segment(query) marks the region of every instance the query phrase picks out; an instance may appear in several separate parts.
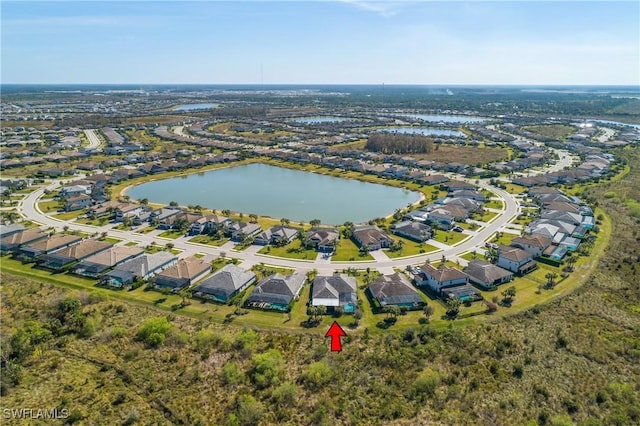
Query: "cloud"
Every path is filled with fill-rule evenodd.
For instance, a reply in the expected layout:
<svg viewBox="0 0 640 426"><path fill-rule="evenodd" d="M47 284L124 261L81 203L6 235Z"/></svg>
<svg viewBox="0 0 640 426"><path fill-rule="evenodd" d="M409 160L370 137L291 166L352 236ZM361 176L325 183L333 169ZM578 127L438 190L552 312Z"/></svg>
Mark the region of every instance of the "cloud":
<svg viewBox="0 0 640 426"><path fill-rule="evenodd" d="M390 17L396 15L400 9L407 5L407 1L383 1L361 0L339 0L340 2L348 4L365 11L374 13L384 17Z"/></svg>

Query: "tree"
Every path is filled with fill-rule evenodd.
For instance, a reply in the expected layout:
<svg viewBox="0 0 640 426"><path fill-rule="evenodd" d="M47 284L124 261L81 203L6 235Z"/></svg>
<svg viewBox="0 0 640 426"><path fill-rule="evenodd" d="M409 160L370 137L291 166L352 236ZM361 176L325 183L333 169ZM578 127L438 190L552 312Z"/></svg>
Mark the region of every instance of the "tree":
<svg viewBox="0 0 640 426"><path fill-rule="evenodd" d="M316 228L314 227L318 227L321 223L321 220L319 219L312 219L310 222L311 227Z"/></svg>
<svg viewBox="0 0 640 426"><path fill-rule="evenodd" d="M384 311L387 315L387 320L393 321L394 322L396 321L398 316L401 312L401 310L398 306L394 305L389 305L391 306L385 306Z"/></svg>
<svg viewBox="0 0 640 426"><path fill-rule="evenodd" d="M578 260L576 256L569 256L566 260L568 267L567 265L567 270L571 272L574 271L574 266L577 261Z"/></svg>
<svg viewBox="0 0 640 426"><path fill-rule="evenodd" d="M178 204L176 201L170 201L169 206L175 207L179 205Z"/></svg>
<svg viewBox="0 0 640 426"><path fill-rule="evenodd" d="M290 219L286 218L281 218L280 221L282 226L286 226L290 224Z"/></svg>
<svg viewBox="0 0 640 426"><path fill-rule="evenodd" d="M429 321L434 312L434 308L433 307L429 305L425 305L423 308L423 313L427 322Z"/></svg>
<svg viewBox="0 0 640 426"><path fill-rule="evenodd" d="M148 205L149 201L148 198L143 198L137 201L142 205Z"/></svg>
<svg viewBox="0 0 640 426"><path fill-rule="evenodd" d="M221 212L223 216L227 216L227 217L231 215L231 211L229 209L225 209L221 211Z"/></svg>
<svg viewBox="0 0 640 426"><path fill-rule="evenodd" d="M447 317L452 318L454 318L458 316L460 308L461 302L459 299L454 297L455 298L451 298L447 299L446 304L446 313Z"/></svg>
<svg viewBox="0 0 640 426"><path fill-rule="evenodd" d="M516 295L516 290L515 286L511 286L500 292L503 297L503 303L506 304L511 304Z"/></svg>
<svg viewBox="0 0 640 426"><path fill-rule="evenodd" d="M545 277L547 280L546 287L549 288L554 288L556 284L555 279L557 278L558 274L553 272L550 272L546 274Z"/></svg>
<svg viewBox="0 0 640 426"><path fill-rule="evenodd" d="M258 215L253 213L251 214L249 214L250 222L253 223L257 223L258 217Z"/></svg>

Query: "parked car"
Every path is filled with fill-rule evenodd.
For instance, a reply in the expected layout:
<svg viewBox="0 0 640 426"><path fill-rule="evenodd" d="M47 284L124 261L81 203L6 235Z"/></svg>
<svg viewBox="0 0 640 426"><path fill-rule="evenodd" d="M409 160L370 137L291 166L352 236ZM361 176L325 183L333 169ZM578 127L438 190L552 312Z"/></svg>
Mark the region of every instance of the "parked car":
<svg viewBox="0 0 640 426"><path fill-rule="evenodd" d="M455 226L453 229L453 231L458 232L463 232L463 228L459 226Z"/></svg>

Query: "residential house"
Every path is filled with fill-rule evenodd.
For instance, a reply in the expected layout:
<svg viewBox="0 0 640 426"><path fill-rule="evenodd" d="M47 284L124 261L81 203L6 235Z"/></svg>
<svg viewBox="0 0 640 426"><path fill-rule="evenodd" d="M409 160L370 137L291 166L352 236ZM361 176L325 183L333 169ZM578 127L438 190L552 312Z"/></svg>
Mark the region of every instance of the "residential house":
<svg viewBox="0 0 640 426"><path fill-rule="evenodd" d="M48 234L37 228L27 229L23 231L4 236L0 241L0 253L14 253L19 250L22 246L30 244L43 239L48 238Z"/></svg>
<svg viewBox="0 0 640 426"><path fill-rule="evenodd" d="M235 221L227 226L227 234L230 235L232 241L241 242L258 234L262 229L258 224L249 223L237 221Z"/></svg>
<svg viewBox="0 0 640 426"><path fill-rule="evenodd" d="M37 259L41 256L51 253L79 243L83 240L81 236L56 234L48 238L39 240L26 245L21 246L16 253L17 258L25 262L35 261Z"/></svg>
<svg viewBox="0 0 640 426"><path fill-rule="evenodd" d="M287 276L277 273L261 280L246 301L247 306L288 312L292 302L299 294L306 280L306 275L301 273L295 273Z"/></svg>
<svg viewBox="0 0 640 426"><path fill-rule="evenodd" d="M473 184L462 181L453 180L442 184L442 187L448 191L451 192L462 190L473 190L476 188Z"/></svg>
<svg viewBox="0 0 640 426"><path fill-rule="evenodd" d="M394 234L419 242L423 242L428 240L432 235L432 230L430 226L423 223L407 220L394 224L392 227Z"/></svg>
<svg viewBox="0 0 640 426"><path fill-rule="evenodd" d="M440 174L435 174L433 175L429 175L424 177L420 180L422 184L431 185L435 185L445 183L449 181L449 179L447 176Z"/></svg>
<svg viewBox="0 0 640 426"><path fill-rule="evenodd" d="M219 230L223 229L227 226L233 222L233 220L227 217L218 215L207 215L200 218L192 223L190 231L190 235L197 235L205 233L210 233Z"/></svg>
<svg viewBox="0 0 640 426"><path fill-rule="evenodd" d="M522 237L517 237L512 240L510 245L514 247L520 248L526 251L531 254L534 258L541 256L544 251L551 245L552 239L540 234L534 234L530 235L526 235Z"/></svg>
<svg viewBox="0 0 640 426"><path fill-rule="evenodd" d="M92 205L92 200L91 196L83 194L71 196L65 199L64 210L68 212L73 211L81 210L87 208Z"/></svg>
<svg viewBox="0 0 640 426"><path fill-rule="evenodd" d="M383 275L379 277L368 286L368 290L371 295L383 309L388 306L396 306L406 309L415 309L423 306L424 302L417 291L404 274L400 273L396 273L389 275Z"/></svg>
<svg viewBox="0 0 640 426"><path fill-rule="evenodd" d="M158 223L158 229L170 229L173 222L172 218L174 218L184 211L177 207L165 207L154 210L150 213L149 218L150 223Z"/></svg>
<svg viewBox="0 0 640 426"><path fill-rule="evenodd" d="M78 275L93 277L98 277L109 269L119 265L131 259L138 257L145 252L142 248L134 246L115 246L88 257L72 267L71 272Z"/></svg>
<svg viewBox="0 0 640 426"><path fill-rule="evenodd" d="M337 274L326 276L317 275L313 281L312 302L312 306L326 306L329 310L333 310L338 307L342 308L344 312L349 313L354 312L357 305L357 284L355 278L344 274Z"/></svg>
<svg viewBox="0 0 640 426"><path fill-rule="evenodd" d="M444 288L464 285L468 283L468 276L459 270L445 266L441 266L437 268L427 262L418 268L418 272L415 276L416 285L421 286L427 286L436 293L440 295Z"/></svg>
<svg viewBox="0 0 640 426"><path fill-rule="evenodd" d="M7 237L11 235L23 232L26 229L23 225L19 224L4 224L0 225L0 239L3 238Z"/></svg>
<svg viewBox="0 0 640 426"><path fill-rule="evenodd" d="M368 251L371 251L390 247L393 243L393 239L388 235L376 226L366 226L362 227L358 227L353 230L352 237L356 244L360 247L364 248Z"/></svg>
<svg viewBox="0 0 640 426"><path fill-rule="evenodd" d="M311 230L307 231L306 236L307 245L314 247L318 252L329 253L334 251L338 243L339 237L339 233L337 229L325 228L312 228Z"/></svg>
<svg viewBox="0 0 640 426"><path fill-rule="evenodd" d="M470 262L463 270L464 273L468 275L470 281L486 290L490 290L501 284L511 281L513 278L513 273L484 260L476 259Z"/></svg>
<svg viewBox="0 0 640 426"><path fill-rule="evenodd" d="M422 210L415 210L408 213L403 216L403 219L408 220L420 222L427 222L428 220L428 215L429 215L428 211Z"/></svg>
<svg viewBox="0 0 640 426"><path fill-rule="evenodd" d="M442 208L434 208L428 212L427 221L430 225L443 230L448 230L452 229L455 225L455 220L453 216L450 211Z"/></svg>
<svg viewBox="0 0 640 426"><path fill-rule="evenodd" d="M206 276L212 270L211 263L195 256L191 256L180 260L175 264L156 275L153 279L156 288L169 288L175 291L188 287Z"/></svg>
<svg viewBox="0 0 640 426"><path fill-rule="evenodd" d="M111 248L114 244L93 239L88 239L80 242L80 243L64 248L53 253L46 254L39 258L38 265L43 268L54 270L61 270L74 263L85 259L91 256Z"/></svg>
<svg viewBox="0 0 640 426"><path fill-rule="evenodd" d="M131 203L120 203L114 208L115 216L114 218L116 222L122 222L125 218L129 218L136 222L136 219L140 220L140 216L141 216L145 210L145 206L139 204Z"/></svg>
<svg viewBox="0 0 640 426"><path fill-rule="evenodd" d="M102 280L102 284L119 288L131 284L137 279L147 280L164 269L174 264L179 260L174 255L168 252L162 251L156 253L143 255L129 260L123 263L105 275Z"/></svg>
<svg viewBox="0 0 640 426"><path fill-rule="evenodd" d="M192 296L215 301L225 303L252 284L256 279L256 275L251 271L246 270L233 264L228 264L209 277L200 282L193 290Z"/></svg>
<svg viewBox="0 0 640 426"><path fill-rule="evenodd" d="M474 200L480 202L486 202L486 196L482 193L476 190L455 190L449 193L449 197L456 198L466 198Z"/></svg>
<svg viewBox="0 0 640 426"><path fill-rule="evenodd" d="M506 269L519 275L524 275L534 270L537 266L536 262L533 260L533 256L528 252L522 249L516 247L500 246L498 249L498 260L497 265L502 268Z"/></svg>
<svg viewBox="0 0 640 426"><path fill-rule="evenodd" d="M72 185L64 187L60 190L60 197L67 198L79 195L90 195L92 190L92 185L81 185L75 184L77 185Z"/></svg>
<svg viewBox="0 0 640 426"><path fill-rule="evenodd" d="M266 245L270 244L282 246L287 244L294 240L300 231L295 228L278 225L270 228L257 235L254 240L254 244L262 245Z"/></svg>

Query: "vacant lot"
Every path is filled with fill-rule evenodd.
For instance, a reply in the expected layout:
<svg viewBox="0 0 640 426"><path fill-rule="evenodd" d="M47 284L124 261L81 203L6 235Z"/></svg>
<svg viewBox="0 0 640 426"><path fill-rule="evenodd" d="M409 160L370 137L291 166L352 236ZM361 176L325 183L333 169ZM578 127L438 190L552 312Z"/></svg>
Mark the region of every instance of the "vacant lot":
<svg viewBox="0 0 640 426"><path fill-rule="evenodd" d="M578 130L575 126L566 125L562 124L550 124L548 125L537 125L527 126L523 127L523 129L540 136L547 138L564 140L564 139Z"/></svg>

